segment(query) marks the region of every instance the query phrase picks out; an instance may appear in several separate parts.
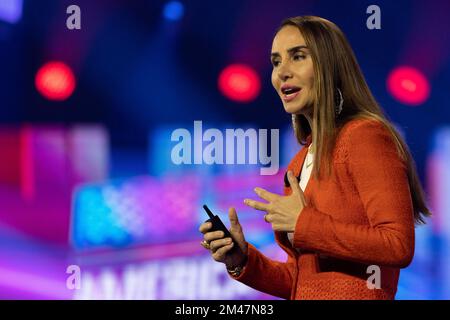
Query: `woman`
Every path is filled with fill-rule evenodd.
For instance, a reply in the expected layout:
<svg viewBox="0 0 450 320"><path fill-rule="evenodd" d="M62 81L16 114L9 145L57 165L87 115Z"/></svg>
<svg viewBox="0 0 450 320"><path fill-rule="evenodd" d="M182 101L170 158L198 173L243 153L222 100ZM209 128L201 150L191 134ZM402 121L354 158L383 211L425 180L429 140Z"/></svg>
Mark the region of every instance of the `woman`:
<svg viewBox="0 0 450 320"><path fill-rule="evenodd" d="M414 223L425 223L424 218L431 215L425 203L424 196L409 150L401 137L386 118L369 90L352 50L341 30L330 21L314 16L289 18L282 23L273 40L271 58L273 66L272 83L282 100L285 110L292 115L294 129L298 142L304 146L289 164L283 196L255 187L255 193L265 201L245 200L246 205L265 212L264 220L272 225L277 243L287 252L288 258L286 263L271 260L246 241L235 210L230 208L231 233L236 243L219 232L209 232L210 223L201 224L200 230L204 235L203 246L209 250L215 260L226 264L227 270L233 278L260 291L286 299L395 299L400 269L410 265L414 252ZM235 245L238 250L231 250Z"/></svg>

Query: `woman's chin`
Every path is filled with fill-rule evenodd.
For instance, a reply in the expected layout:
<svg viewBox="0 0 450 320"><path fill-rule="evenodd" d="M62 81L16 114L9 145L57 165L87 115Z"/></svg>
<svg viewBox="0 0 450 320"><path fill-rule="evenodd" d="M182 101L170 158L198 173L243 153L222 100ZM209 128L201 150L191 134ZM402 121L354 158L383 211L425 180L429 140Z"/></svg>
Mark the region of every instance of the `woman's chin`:
<svg viewBox="0 0 450 320"><path fill-rule="evenodd" d="M284 108L287 113L292 114L297 114L302 112L300 112L302 109L302 105L291 105L284 103L283 104Z"/></svg>

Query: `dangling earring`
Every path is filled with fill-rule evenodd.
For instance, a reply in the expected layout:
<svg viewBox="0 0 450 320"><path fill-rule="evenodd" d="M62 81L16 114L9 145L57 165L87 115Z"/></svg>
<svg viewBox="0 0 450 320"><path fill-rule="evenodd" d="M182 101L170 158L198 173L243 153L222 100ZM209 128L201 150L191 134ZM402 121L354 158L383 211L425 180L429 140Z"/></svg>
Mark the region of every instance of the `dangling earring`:
<svg viewBox="0 0 450 320"><path fill-rule="evenodd" d="M344 100L342 94L341 90L339 88L337 89L338 95L336 95L338 98L339 102L335 107L335 115L337 116L342 112L342 108Z"/></svg>
<svg viewBox="0 0 450 320"><path fill-rule="evenodd" d="M296 129L296 115L294 114L292 114L292 124L295 131Z"/></svg>

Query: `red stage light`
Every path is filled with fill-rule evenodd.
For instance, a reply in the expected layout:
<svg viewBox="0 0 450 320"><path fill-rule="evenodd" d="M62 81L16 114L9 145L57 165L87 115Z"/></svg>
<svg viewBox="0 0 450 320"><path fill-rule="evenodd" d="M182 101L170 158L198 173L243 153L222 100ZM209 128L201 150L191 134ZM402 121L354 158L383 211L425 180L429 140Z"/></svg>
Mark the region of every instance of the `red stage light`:
<svg viewBox="0 0 450 320"><path fill-rule="evenodd" d="M42 95L47 99L61 101L66 99L71 96L71 95L75 89L76 83L75 77L70 67L61 62L53 61L55 62L48 62L39 69L36 75L35 81L35 85L38 91Z"/></svg>
<svg viewBox="0 0 450 320"><path fill-rule="evenodd" d="M405 66L403 67L399 67L393 70L389 75L387 81L387 87L389 92L395 99L404 104L415 106L422 104L428 99L430 92L430 86L428 81L424 75L418 70L414 68Z"/></svg>
<svg viewBox="0 0 450 320"><path fill-rule="evenodd" d="M255 99L259 95L260 89L260 80L258 74L251 68L245 65L239 64L233 64L225 68L220 74L218 82L219 89L223 95L234 101L241 102L249 102Z"/></svg>

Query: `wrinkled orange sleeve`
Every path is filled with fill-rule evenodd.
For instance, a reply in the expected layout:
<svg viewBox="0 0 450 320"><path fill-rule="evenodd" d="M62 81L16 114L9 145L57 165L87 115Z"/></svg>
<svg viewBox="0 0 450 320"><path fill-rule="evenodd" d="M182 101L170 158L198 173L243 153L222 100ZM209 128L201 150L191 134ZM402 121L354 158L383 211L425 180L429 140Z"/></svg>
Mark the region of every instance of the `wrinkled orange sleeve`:
<svg viewBox="0 0 450 320"><path fill-rule="evenodd" d="M250 242L248 245L248 259L245 267L242 273L237 277L231 277L259 291L278 297L289 300L291 292L294 274L296 260L289 256L287 262L283 263L269 258L256 249Z"/></svg>

